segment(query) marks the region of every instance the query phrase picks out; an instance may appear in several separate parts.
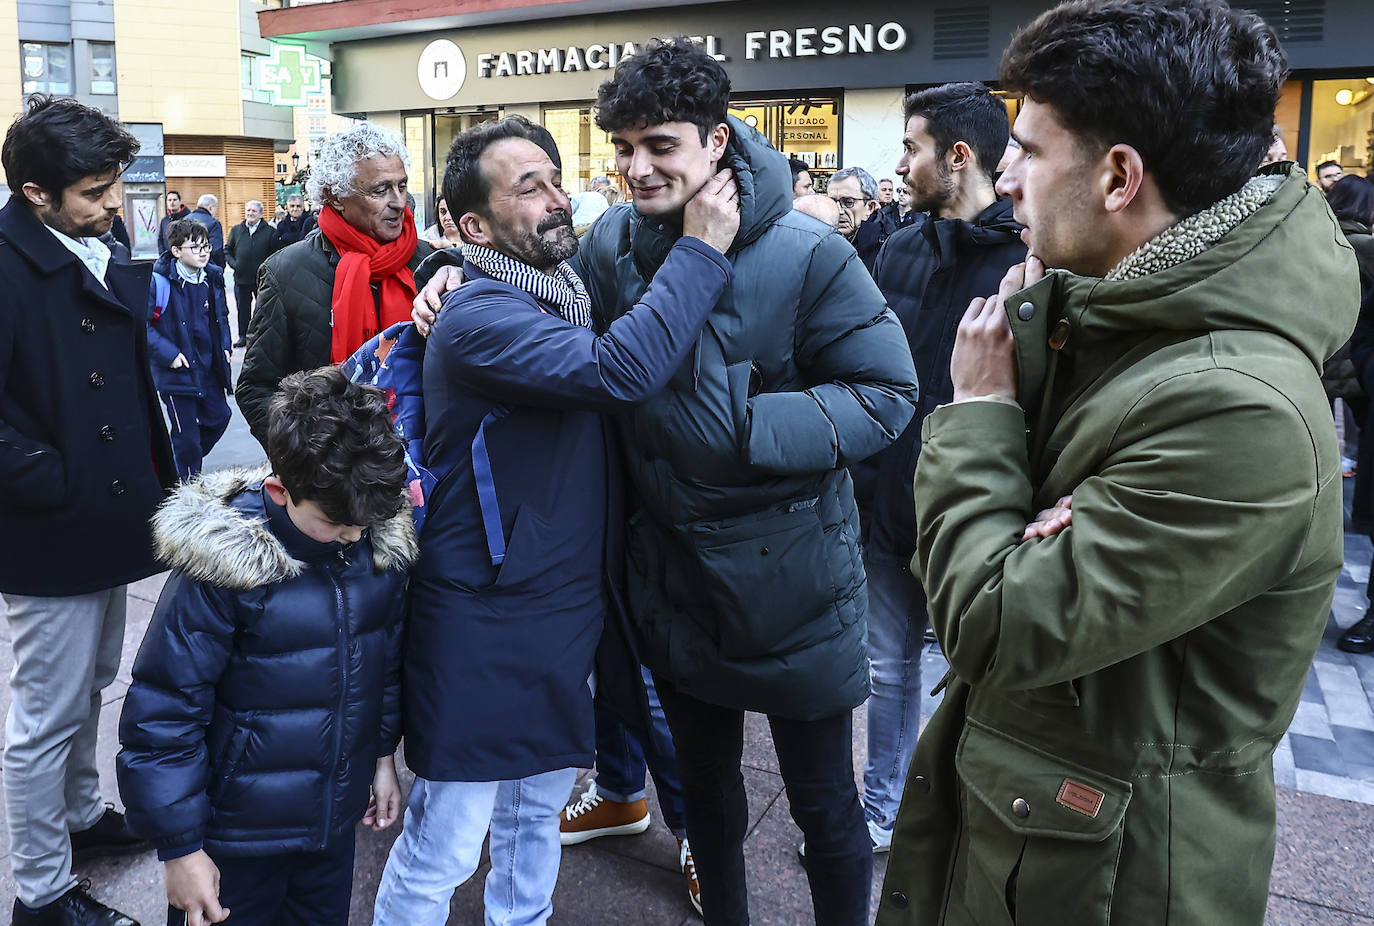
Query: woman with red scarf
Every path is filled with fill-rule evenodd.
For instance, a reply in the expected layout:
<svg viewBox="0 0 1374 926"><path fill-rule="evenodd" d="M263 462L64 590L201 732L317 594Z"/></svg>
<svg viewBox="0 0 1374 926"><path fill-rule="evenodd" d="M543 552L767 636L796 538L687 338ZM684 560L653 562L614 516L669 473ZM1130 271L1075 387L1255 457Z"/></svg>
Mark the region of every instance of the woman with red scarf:
<svg viewBox="0 0 1374 926"><path fill-rule="evenodd" d="M306 193L321 206L318 231L269 257L260 271L258 305L248 332L248 347L236 390L238 404L255 438L265 445L268 404L281 379L292 372L340 362L387 326L409 318L416 289L413 272L432 249L418 238L413 215L406 206L408 154L399 135L365 121L327 140L313 166Z"/></svg>

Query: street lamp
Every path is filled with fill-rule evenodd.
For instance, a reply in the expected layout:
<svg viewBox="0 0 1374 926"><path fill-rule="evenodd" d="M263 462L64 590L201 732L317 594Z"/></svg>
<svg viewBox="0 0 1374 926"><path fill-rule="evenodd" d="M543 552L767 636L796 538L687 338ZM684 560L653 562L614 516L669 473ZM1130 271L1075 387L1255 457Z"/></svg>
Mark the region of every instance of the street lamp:
<svg viewBox="0 0 1374 926"><path fill-rule="evenodd" d="M300 156L298 152L292 152L291 159L293 171L293 175L299 171L299 164Z"/></svg>

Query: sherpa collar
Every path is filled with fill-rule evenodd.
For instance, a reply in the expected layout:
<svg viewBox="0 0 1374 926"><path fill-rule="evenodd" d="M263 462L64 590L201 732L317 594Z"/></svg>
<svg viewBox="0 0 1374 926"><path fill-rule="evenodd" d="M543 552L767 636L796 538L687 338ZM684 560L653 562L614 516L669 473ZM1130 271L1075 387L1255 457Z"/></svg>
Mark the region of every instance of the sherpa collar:
<svg viewBox="0 0 1374 926"><path fill-rule="evenodd" d="M259 504L235 504L235 498L246 492L259 491L271 468L235 468L205 474L179 487L161 506L152 519L157 557L172 568L184 570L191 578L239 592L297 577L307 565L291 554L269 528L266 513ZM408 505L389 520L373 526L369 532L374 564L379 571L409 568L418 557L418 541Z"/></svg>
<svg viewBox="0 0 1374 926"><path fill-rule="evenodd" d="M1285 179L1285 175L1270 174L1252 177L1240 190L1209 207L1172 225L1122 260L1104 279L1111 281L1133 280L1173 267L1199 255L1215 244L1269 201Z"/></svg>

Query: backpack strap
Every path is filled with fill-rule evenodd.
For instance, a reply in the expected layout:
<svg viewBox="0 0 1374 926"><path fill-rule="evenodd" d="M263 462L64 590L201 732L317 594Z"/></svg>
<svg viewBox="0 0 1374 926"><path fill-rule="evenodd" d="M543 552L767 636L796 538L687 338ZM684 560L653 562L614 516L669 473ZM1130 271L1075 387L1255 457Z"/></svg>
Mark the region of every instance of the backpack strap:
<svg viewBox="0 0 1374 926"><path fill-rule="evenodd" d="M492 565L497 566L503 562L506 548L499 507L486 440L487 426L509 415L509 409L503 406L497 406L482 419L471 446L471 457L482 519Z"/></svg>
<svg viewBox="0 0 1374 926"><path fill-rule="evenodd" d="M155 323L159 320L170 300L171 283L168 278L155 271L152 275L153 297L153 310L151 322Z"/></svg>

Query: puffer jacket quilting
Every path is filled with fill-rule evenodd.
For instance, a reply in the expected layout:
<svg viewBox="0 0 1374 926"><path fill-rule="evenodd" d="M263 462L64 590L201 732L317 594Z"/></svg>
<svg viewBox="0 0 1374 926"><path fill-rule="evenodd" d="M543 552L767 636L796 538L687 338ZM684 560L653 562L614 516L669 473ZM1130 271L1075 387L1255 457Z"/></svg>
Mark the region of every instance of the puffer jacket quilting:
<svg viewBox="0 0 1374 926"><path fill-rule="evenodd" d="M732 139L720 166L732 168L741 193L741 227L727 256L734 268L733 282L716 304L694 353L656 397L618 416L638 511L628 523L628 594L646 665L691 695L715 703L802 720L827 716L860 704L868 694L865 579L859 551L858 518L846 465L890 445L912 416L917 382L905 336L852 247L832 229L792 209L787 162L756 132L731 117ZM584 237L578 264L603 328L641 299L681 229L626 204L610 208Z"/></svg>
<svg viewBox="0 0 1374 926"><path fill-rule="evenodd" d="M413 522L405 509L350 547L313 542L292 529L287 514L264 497L265 469L220 471L181 487L154 517L159 556L173 567L137 657L120 724L119 783L131 826L167 854L181 854L200 845L234 856L317 850L356 824L366 809L376 758L392 753L399 739L400 696L399 665L406 571L418 553Z"/></svg>

